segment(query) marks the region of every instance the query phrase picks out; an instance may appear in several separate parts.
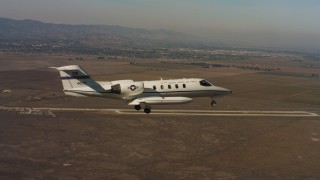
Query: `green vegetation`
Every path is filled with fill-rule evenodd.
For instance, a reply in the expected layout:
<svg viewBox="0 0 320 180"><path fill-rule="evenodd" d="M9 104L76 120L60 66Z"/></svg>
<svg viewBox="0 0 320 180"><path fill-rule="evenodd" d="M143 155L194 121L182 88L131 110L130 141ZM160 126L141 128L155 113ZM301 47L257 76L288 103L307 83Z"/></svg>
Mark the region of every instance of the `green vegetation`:
<svg viewBox="0 0 320 180"><path fill-rule="evenodd" d="M86 60L81 57L75 57L74 59L72 58L68 58L69 61L84 61Z"/></svg>
<svg viewBox="0 0 320 180"><path fill-rule="evenodd" d="M258 74L265 74L269 75L284 76L292 77L307 78L320 78L320 75L318 74L309 74L293 73L277 72L261 72Z"/></svg>
<svg viewBox="0 0 320 180"><path fill-rule="evenodd" d="M320 55L318 54L306 54L304 55L305 59L306 59L314 61L320 61Z"/></svg>

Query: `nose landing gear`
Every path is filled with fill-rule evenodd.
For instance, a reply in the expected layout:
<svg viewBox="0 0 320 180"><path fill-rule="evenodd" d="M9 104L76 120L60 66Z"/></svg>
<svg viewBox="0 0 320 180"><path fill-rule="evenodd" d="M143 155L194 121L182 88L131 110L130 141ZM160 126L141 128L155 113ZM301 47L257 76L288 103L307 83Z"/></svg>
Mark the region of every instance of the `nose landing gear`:
<svg viewBox="0 0 320 180"><path fill-rule="evenodd" d="M211 102L211 106L214 107L216 107L217 103L215 100L212 100Z"/></svg>

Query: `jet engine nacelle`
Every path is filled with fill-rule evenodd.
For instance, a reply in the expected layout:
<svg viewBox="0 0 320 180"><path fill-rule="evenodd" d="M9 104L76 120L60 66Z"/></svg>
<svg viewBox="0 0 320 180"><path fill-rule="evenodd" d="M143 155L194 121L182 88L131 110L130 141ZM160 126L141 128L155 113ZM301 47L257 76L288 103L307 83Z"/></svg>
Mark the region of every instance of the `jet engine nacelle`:
<svg viewBox="0 0 320 180"><path fill-rule="evenodd" d="M111 92L114 93L122 95L126 97L127 96L133 96L141 94L144 90L144 86L143 82L140 82L129 81L125 82L121 82L118 84L112 85L111 88Z"/></svg>

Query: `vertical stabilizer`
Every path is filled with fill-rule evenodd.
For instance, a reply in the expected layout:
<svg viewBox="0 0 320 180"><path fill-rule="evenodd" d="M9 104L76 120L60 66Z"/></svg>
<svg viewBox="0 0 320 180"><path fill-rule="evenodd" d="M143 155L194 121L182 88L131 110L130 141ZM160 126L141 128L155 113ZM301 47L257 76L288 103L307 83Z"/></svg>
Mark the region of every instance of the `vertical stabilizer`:
<svg viewBox="0 0 320 180"><path fill-rule="evenodd" d="M76 65L71 65L67 66L58 67L55 69L59 70L63 86L64 90L70 90L78 88L89 87L94 90L98 92L101 92L105 90L98 84L98 83L91 79L88 75L80 66Z"/></svg>

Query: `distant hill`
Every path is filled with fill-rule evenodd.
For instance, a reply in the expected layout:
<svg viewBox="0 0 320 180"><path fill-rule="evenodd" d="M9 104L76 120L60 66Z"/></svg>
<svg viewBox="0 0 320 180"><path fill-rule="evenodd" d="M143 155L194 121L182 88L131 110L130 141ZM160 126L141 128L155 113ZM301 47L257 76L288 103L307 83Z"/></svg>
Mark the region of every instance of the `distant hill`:
<svg viewBox="0 0 320 180"><path fill-rule="evenodd" d="M76 43L80 43L84 45L95 47L118 46L116 45L123 46L131 45L144 46L166 44L185 44L193 41L194 37L182 33L164 30L154 30L154 31L142 29L131 28L119 26L99 25L76 25L60 24L44 23L39 21L29 20L16 20L5 18L0 18L0 41L46 41L51 40L60 41L71 41Z"/></svg>

